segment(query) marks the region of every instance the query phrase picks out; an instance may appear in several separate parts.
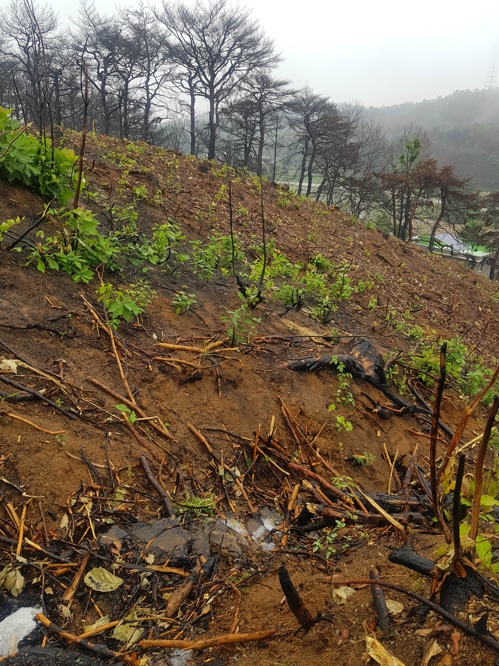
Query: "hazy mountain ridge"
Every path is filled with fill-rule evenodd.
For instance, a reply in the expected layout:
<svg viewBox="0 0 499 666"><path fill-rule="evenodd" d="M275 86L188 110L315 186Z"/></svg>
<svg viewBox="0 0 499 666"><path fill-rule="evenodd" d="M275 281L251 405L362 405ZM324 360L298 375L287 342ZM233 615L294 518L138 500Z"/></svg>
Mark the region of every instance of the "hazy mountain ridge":
<svg viewBox="0 0 499 666"><path fill-rule="evenodd" d="M405 127L411 125L420 126L430 134L432 154L441 164L452 164L461 175L472 178L476 186L486 190L499 189L499 90L489 90L461 90L447 96L415 103L411 102L385 107L370 107L366 109L367 116L382 125L389 138L395 138L403 133Z"/></svg>

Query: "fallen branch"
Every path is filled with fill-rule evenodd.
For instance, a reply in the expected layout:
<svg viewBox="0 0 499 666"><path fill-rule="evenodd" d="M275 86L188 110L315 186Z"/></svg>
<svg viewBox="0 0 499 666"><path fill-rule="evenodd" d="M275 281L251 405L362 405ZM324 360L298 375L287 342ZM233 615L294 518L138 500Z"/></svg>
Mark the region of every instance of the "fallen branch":
<svg viewBox="0 0 499 666"><path fill-rule="evenodd" d="M87 377L87 380L124 404L137 413L141 418L150 419L147 415L141 408L92 377ZM161 435L170 440L175 440L172 434L161 425L160 427L155 420L150 420L150 425ZM160 419L156 415L155 419L161 423Z"/></svg>
<svg viewBox="0 0 499 666"><path fill-rule="evenodd" d="M421 395L415 388L412 383L408 379L407 385L416 398L424 407L426 411L422 413L425 413L431 416L432 412L432 408L424 399ZM447 426L440 420L439 423L439 427L452 439L454 436L454 431Z"/></svg>
<svg viewBox="0 0 499 666"><path fill-rule="evenodd" d="M54 201L53 197L46 205L42 213L40 218L34 222L31 226L12 242L8 247L9 251L13 250L22 240L36 228L45 221L48 212Z"/></svg>
<svg viewBox="0 0 499 666"><path fill-rule="evenodd" d="M21 391L23 391L35 396L48 404L72 420L76 420L77 416L73 413L67 411L48 398L38 391L29 388L14 381L13 381L2 375L0 375L0 381Z"/></svg>
<svg viewBox="0 0 499 666"><path fill-rule="evenodd" d="M156 457L148 443L137 431L130 421L126 413L122 413L123 420L126 426L130 431L140 445L145 449L154 457ZM160 443L155 441L155 444L168 454L170 453L167 448L162 446Z"/></svg>
<svg viewBox="0 0 499 666"><path fill-rule="evenodd" d="M157 343L157 346L168 349L172 350L192 352L193 353L204 354L213 349L224 344L224 340L219 340L207 344L204 348L194 347L168 343Z"/></svg>
<svg viewBox="0 0 499 666"><path fill-rule="evenodd" d="M149 483L156 491L161 498L166 511L168 517L175 518L174 510L173 509L170 498L164 489L160 484L155 478L153 474L147 461L146 457L143 453L140 457L140 461L144 470Z"/></svg>
<svg viewBox="0 0 499 666"><path fill-rule="evenodd" d="M202 650L207 648L239 643L264 640L269 638L275 634L276 630L264 630L258 632L243 634L227 634L198 641L156 639L148 639L140 641L139 645L142 649L155 648L175 648L195 650Z"/></svg>
<svg viewBox="0 0 499 666"><path fill-rule="evenodd" d="M120 620L116 620L99 626L89 630L79 635L78 638L85 639L104 632L110 629L115 627L119 624Z"/></svg>
<svg viewBox="0 0 499 666"><path fill-rule="evenodd" d="M295 507L296 501L297 500L300 488L300 484L296 484L294 487L289 499L287 507L284 521L282 531L281 547L286 548L288 540L288 535L292 513Z"/></svg>
<svg viewBox="0 0 499 666"><path fill-rule="evenodd" d="M403 540L405 537L405 528L396 520L389 514L376 502L359 488L356 488L368 502L375 508L377 512L387 520L395 529L396 534L398 539L399 535Z"/></svg>
<svg viewBox="0 0 499 666"><path fill-rule="evenodd" d="M296 463L289 463L288 468L300 473L304 476L319 482L320 485L338 501L349 509L353 509L353 500L341 490L335 487L318 474L309 470L305 467Z"/></svg>
<svg viewBox="0 0 499 666"><path fill-rule="evenodd" d="M133 657L129 655L123 654L110 650L102 645L92 643L83 638L81 638L64 630L56 624L52 622L42 613L38 613L34 618L48 629L48 631L62 638L64 638L71 643L74 643L93 653L100 658L107 659L117 659L129 664L133 664Z"/></svg>
<svg viewBox="0 0 499 666"><path fill-rule="evenodd" d="M236 634L239 621L240 604L242 595L240 591L236 585L227 578L226 577L226 582L236 594L236 604L234 612L233 620L229 630L229 634Z"/></svg>
<svg viewBox="0 0 499 666"><path fill-rule="evenodd" d="M89 560L91 555L89 550L85 555L77 572L75 575L73 580L62 596L62 600L66 602L72 601Z"/></svg>
<svg viewBox="0 0 499 666"><path fill-rule="evenodd" d="M195 574L191 573L182 583L175 588L168 601L165 611L165 616L168 618L173 618L183 602L189 595L194 585L194 578Z"/></svg>
<svg viewBox="0 0 499 666"><path fill-rule="evenodd" d="M200 369L200 363L196 364L191 362L180 359L174 358L169 358L158 356L152 356L152 360L163 362L175 366L175 364L179 364L188 366L196 369Z"/></svg>
<svg viewBox="0 0 499 666"><path fill-rule="evenodd" d="M32 427L41 432L51 435L56 435L61 434L65 432L64 430L52 431L43 428L24 418L9 412L6 413L0 410L0 415L6 415L6 416L24 423Z"/></svg>
<svg viewBox="0 0 499 666"><path fill-rule="evenodd" d="M203 444L209 454L218 465L219 467L223 467L231 476L234 482L237 486L246 502L251 513L255 513L256 511L255 507L253 506L241 481L232 469L220 460L213 450L212 446L199 430L189 423L187 425L191 431Z"/></svg>

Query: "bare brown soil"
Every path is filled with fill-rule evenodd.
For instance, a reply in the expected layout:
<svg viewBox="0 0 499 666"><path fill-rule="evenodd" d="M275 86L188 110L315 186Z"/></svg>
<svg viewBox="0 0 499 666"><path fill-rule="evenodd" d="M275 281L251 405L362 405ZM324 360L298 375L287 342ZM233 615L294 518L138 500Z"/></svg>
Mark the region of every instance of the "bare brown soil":
<svg viewBox="0 0 499 666"><path fill-rule="evenodd" d="M220 349L216 366L204 358L201 379L193 379L193 367L152 360L170 353L156 347L156 340L200 347L207 341L227 337L219 316L239 303L234 278L203 283L188 275L178 278L155 269L151 276L159 295L139 324L122 326L119 332L128 348L127 378L143 411L166 422L174 438L170 443L148 430L150 451L163 461L160 478L171 493L181 477L192 490L210 489L216 481L207 452L186 425L190 423L203 431L218 453L232 464L244 466L243 450L237 437L205 429L217 428L252 440L257 429L267 433L272 417L276 418L278 443L290 456L296 448L281 417L280 397L310 436L316 436L322 455L367 491L386 492L390 467L383 457L383 446L407 463L417 440L424 459L429 441L408 432L426 426L410 415L381 421L369 413L361 391L379 398L364 382L350 382L356 407L340 406L333 416L328 409L339 382L329 369L306 375L289 371L286 362L305 356L341 352L351 337L369 337L384 356L408 348L408 340L384 323L389 306L406 313L430 335L460 336L489 360L499 349L499 304L491 298L496 286L466 269L365 228L338 211L293 198L283 207L281 190L272 184L265 184L265 214L271 236L292 260L305 260L319 251L331 260L348 260L356 279L378 276L374 289L344 300L328 328L307 317L307 308L278 317L279 306L265 301L255 312L262 319L250 343L235 350ZM5 503L11 502L20 512L26 499L8 481L35 498L28 505L26 523L32 526L31 539L43 540L39 498L50 535L58 537L60 520L77 488L91 482L81 451L94 463L107 466L106 446L111 463L126 482L151 493L138 460L142 449L122 423L115 408L117 401L88 381L90 376L124 396L124 389L106 332L97 328L82 296L96 306L95 284L79 285L64 274L24 266L26 255L6 251L7 237L0 252L0 339L47 377L21 366L12 379L34 389L46 388L65 410L74 410L75 421L38 401L0 404L0 469L2 474L0 520L9 521ZM365 627L373 625L374 615L369 587L361 589L343 606L332 606L330 581L366 578L374 565L384 579L410 588L413 574L388 562L387 555L396 542L389 529L369 527L367 535L359 539L360 528L346 528L360 545L329 561L308 555L305 547L301 555L253 553L253 561L260 571L242 591L239 632L278 628L279 637L266 643L211 651L194 657L196 664L236 656L240 665L363 664ZM218 167L176 155L158 158L150 147L138 162L151 170L129 174L131 188L143 185L152 193L160 185L165 201L163 208L139 203L139 226L146 229L170 216L190 237L203 239L215 231L228 232L227 204L217 203L217 220L202 217L226 180L215 173ZM395 621L396 637L384 643L407 666L420 665L425 645L432 639L414 634L419 622L407 614L416 603L395 593L386 595L404 603L404 611ZM283 561L312 613L330 611L334 624L319 623L308 634L293 636L298 624L283 601L276 570ZM296 476L287 484L262 459L256 466L252 501L283 510ZM111 195L116 189L121 169L108 166L102 155L114 147L103 141L91 144L85 161L89 190L97 187ZM430 663L494 665L495 655L471 638L461 637L459 655L453 655L449 631L438 636L444 652ZM43 203L32 193L0 181L0 221L18 215L37 218ZM234 198L249 210L235 230L246 238L260 238L260 195L247 179L234 184ZM211 621L187 626L181 638L228 632L236 599L230 592L214 602ZM415 550L431 559L441 537L431 525L413 529L409 538ZM197 295L197 306L180 317L174 313L171 293L186 286ZM455 391L448 391L443 406L443 420L454 428L465 405ZM467 429L464 441L482 431L485 411L480 410ZM141 518L157 518L162 508L147 501L136 509ZM345 459L360 452L375 456L373 465L356 467ZM354 424L352 432L337 433L334 416L342 414ZM49 435L7 415L13 413L59 435ZM192 352L171 352L172 357L193 363ZM249 511L244 500L233 498L241 518ZM81 609L74 614L72 631L81 633ZM333 327L343 336L332 342L317 336L328 335ZM378 297L378 307L371 312L367 306L373 294ZM226 498L220 493L218 509L228 512ZM431 615L419 626L435 626L437 618ZM63 369L59 387L51 381ZM165 157L176 162L162 170ZM14 358L4 347L0 354ZM429 594L428 583L419 592Z"/></svg>

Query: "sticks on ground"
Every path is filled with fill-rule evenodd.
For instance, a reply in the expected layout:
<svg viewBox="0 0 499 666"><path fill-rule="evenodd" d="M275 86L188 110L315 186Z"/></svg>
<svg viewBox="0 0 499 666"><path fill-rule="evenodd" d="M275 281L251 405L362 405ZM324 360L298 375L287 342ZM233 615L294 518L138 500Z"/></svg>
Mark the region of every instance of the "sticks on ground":
<svg viewBox="0 0 499 666"><path fill-rule="evenodd" d="M304 466L294 463L289 463L288 468L297 472L308 478L318 481L322 487L344 506L349 509L353 509L353 500L341 490L335 487L330 483L324 479L318 474L309 470Z"/></svg>
<svg viewBox="0 0 499 666"><path fill-rule="evenodd" d="M166 511L168 517L175 518L175 516L170 498L164 489L156 479L153 475L145 455L143 453L140 457L140 461L144 470L149 483L154 488L161 498Z"/></svg>
<svg viewBox="0 0 499 666"><path fill-rule="evenodd" d="M0 415L5 415L10 418L20 421L28 425L41 432L51 435L56 435L61 434L65 432L64 430L52 431L43 428L24 418L19 416L12 413L6 413L0 410Z"/></svg>
<svg viewBox="0 0 499 666"><path fill-rule="evenodd" d="M379 580L376 584L398 592L411 598L428 607L436 613L447 620L467 634L481 641L498 653L499 653L499 642L489 635L480 633L476 628L460 620L450 612L446 611L440 606L417 593L400 586ZM372 585L372 580L366 579L355 579L338 582L336 580L334 584L340 586L345 585Z"/></svg>
<svg viewBox="0 0 499 666"><path fill-rule="evenodd" d="M137 413L140 418L149 419L149 424L160 434L172 441L174 438L171 434L161 423L159 417L153 418L148 416L137 404L125 398L108 387L92 377L88 377L87 380L124 404Z"/></svg>
<svg viewBox="0 0 499 666"><path fill-rule="evenodd" d="M239 643L264 640L269 638L275 634L276 630L265 630L257 632L244 634L227 634L215 637L197 641L179 640L164 640L160 639L144 640L140 641L139 645L142 649L155 648L175 648L195 650L202 650L207 648Z"/></svg>
<svg viewBox="0 0 499 666"><path fill-rule="evenodd" d="M232 477L248 506L251 513L256 513L256 509L251 502L249 497L240 480L231 468L224 464L214 451L212 446L200 431L188 422L187 426L205 447L210 456L215 460L217 464L225 469Z"/></svg>
<svg viewBox="0 0 499 666"><path fill-rule="evenodd" d="M98 644L94 644L88 641L66 631L51 621L42 613L38 613L35 618L47 628L49 632L53 633L62 638L64 638L71 643L75 643L99 657L105 659L118 659L126 663L133 664L132 656L115 652L106 648L106 647Z"/></svg>
<svg viewBox="0 0 499 666"><path fill-rule="evenodd" d="M73 413L67 411L45 396L41 393L33 389L29 388L10 379L0 374L0 381L18 390L23 391L35 396L41 400L42 400L72 420L76 420L77 416Z"/></svg>

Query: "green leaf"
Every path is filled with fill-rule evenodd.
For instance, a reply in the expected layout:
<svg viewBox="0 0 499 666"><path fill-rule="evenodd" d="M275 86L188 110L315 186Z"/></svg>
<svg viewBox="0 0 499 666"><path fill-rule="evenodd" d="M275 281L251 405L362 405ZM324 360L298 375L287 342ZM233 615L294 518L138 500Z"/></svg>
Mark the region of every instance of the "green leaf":
<svg viewBox="0 0 499 666"><path fill-rule="evenodd" d="M461 537L465 537L468 536L469 533L471 528L471 525L467 523L462 523L460 526L460 535Z"/></svg>
<svg viewBox="0 0 499 666"><path fill-rule="evenodd" d="M484 566L489 567L491 563L492 552L492 548L491 544L488 539L481 535L478 535L476 542L476 552L481 561Z"/></svg>
<svg viewBox="0 0 499 666"><path fill-rule="evenodd" d="M115 406L115 408L122 412L127 413L125 414L130 414L131 410L130 411L129 407L124 404L119 404Z"/></svg>
<svg viewBox="0 0 499 666"><path fill-rule="evenodd" d="M99 592L113 592L124 583L123 579L112 574L112 573L101 567L97 567L88 572L84 579L85 584L92 589Z"/></svg>
<svg viewBox="0 0 499 666"><path fill-rule="evenodd" d="M482 495L480 499L480 505L486 508L489 508L493 506L499 506L499 501L497 500L493 497L489 495Z"/></svg>

